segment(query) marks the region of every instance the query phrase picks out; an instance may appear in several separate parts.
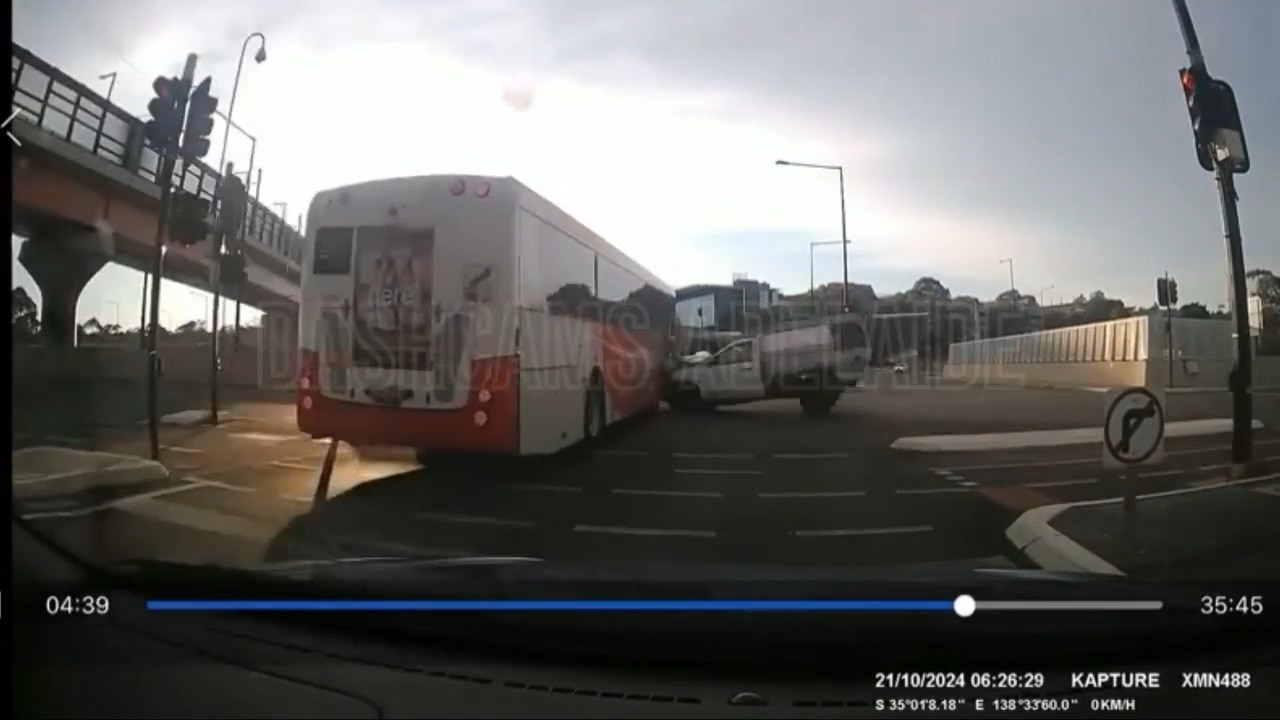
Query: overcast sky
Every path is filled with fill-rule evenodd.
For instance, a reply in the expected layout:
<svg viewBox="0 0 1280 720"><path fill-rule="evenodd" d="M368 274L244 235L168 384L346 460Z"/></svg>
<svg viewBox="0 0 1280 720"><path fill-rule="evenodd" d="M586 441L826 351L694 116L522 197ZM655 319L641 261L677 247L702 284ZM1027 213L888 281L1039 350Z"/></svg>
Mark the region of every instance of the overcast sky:
<svg viewBox="0 0 1280 720"><path fill-rule="evenodd" d="M1225 302L1225 261L1214 181L1196 165L1176 73L1186 54L1167 0L786 0L420 0L197 2L177 0L16 0L14 40L94 87L102 73L119 72L114 101L142 113L154 75L177 73L186 52L198 52L225 110L242 41L250 31L265 32L269 60L246 66L233 117L258 138L264 201L285 201L295 219L318 189L379 177L449 172L515 175L672 283L725 282L739 271L797 293L809 285L809 242L840 238L839 194L835 172L775 167L774 159L845 165L852 278L888 294L932 274L959 293L990 297L1009 286L1006 258L1013 257L1017 288L1054 299L1100 289L1138 305L1153 302L1155 276L1167 270L1178 279L1184 301ZM1231 81L1241 103L1254 168L1238 181L1247 264L1280 270L1280 3L1273 0L1190 1L1212 73ZM84 294L79 315L137 325L140 275L113 265L102 271ZM166 289L167 324L204 315L208 305L194 291ZM818 281L840 279L839 247L818 248ZM249 143L233 135L229 159L246 164ZM34 286L19 267L14 282Z"/></svg>

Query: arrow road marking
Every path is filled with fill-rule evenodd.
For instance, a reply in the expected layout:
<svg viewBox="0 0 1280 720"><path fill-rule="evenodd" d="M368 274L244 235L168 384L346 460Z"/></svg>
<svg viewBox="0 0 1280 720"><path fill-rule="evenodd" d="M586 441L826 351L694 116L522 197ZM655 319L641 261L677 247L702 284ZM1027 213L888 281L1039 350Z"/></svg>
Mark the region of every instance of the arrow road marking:
<svg viewBox="0 0 1280 720"><path fill-rule="evenodd" d="M23 111L20 109L15 109L11 115L0 125L0 128L3 128L10 139L17 147L21 147L22 144L16 137L10 129L12 122L16 119L24 115Z"/></svg>

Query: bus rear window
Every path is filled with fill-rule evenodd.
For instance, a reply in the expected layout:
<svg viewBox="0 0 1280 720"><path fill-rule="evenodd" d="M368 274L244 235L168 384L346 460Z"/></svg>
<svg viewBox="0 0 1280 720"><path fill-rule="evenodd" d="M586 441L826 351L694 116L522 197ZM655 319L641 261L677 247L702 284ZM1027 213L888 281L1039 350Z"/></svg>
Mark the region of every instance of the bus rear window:
<svg viewBox="0 0 1280 720"><path fill-rule="evenodd" d="M333 227L317 229L312 272L316 275L349 275L352 268L352 250L354 229L350 227Z"/></svg>

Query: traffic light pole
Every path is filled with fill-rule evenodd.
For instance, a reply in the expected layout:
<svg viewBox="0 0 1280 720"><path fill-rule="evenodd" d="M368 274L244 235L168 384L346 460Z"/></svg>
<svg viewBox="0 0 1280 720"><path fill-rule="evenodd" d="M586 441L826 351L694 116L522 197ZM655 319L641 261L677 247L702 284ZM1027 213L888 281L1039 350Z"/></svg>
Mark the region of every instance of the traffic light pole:
<svg viewBox="0 0 1280 720"><path fill-rule="evenodd" d="M1246 274L1233 173L1224 163L1218 163L1215 170L1232 281L1232 316L1234 325L1236 362L1232 372L1231 385L1233 414L1232 463L1239 472L1252 462L1252 351L1250 335Z"/></svg>
<svg viewBox="0 0 1280 720"><path fill-rule="evenodd" d="M151 460L160 459L158 382L159 366L158 346L159 332L159 307L166 235L172 214L173 180L179 155L176 145L177 132L161 153L159 173L157 177L160 182L160 206L152 265L150 295L150 321L148 330L147 351L148 362L147 377L149 439ZM182 120L185 116L186 95L194 78L197 61L197 54L189 54L186 59L179 89L179 95L174 112L180 131ZM185 161L181 167L185 175Z"/></svg>
<svg viewBox="0 0 1280 720"><path fill-rule="evenodd" d="M1231 277L1231 310L1235 334L1235 361L1230 378L1230 388L1232 395L1232 463L1234 472L1243 474L1252 462L1252 351L1248 318L1248 296L1242 238L1240 228L1233 170L1226 159L1215 159L1213 166L1218 190ZM1173 0L1173 6L1183 38L1191 69L1207 78L1208 72L1202 50L1185 0Z"/></svg>

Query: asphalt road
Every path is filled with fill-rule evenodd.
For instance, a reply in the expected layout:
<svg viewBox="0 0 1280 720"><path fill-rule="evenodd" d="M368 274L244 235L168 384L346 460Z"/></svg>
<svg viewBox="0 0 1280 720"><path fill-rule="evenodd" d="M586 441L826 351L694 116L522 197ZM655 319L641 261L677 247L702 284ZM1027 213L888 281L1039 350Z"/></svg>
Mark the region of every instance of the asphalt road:
<svg viewBox="0 0 1280 720"><path fill-rule="evenodd" d="M795 401L772 401L686 416L665 412L618 429L598 450L532 463L476 463L441 460L420 468L407 452L341 452L328 501L313 509L311 501L326 445L297 435L290 406L252 397L229 404L235 419L217 428L164 428L164 459L174 478L145 485L58 489L56 480L14 490L19 512L52 537L99 563L143 557L249 566L265 560L386 554L519 555L545 559L885 566L943 563L1002 568L1022 563L1003 534L1018 514L1036 505L1118 496L1123 482L1101 473L1098 445L955 453L915 453L891 448L898 437L944 433L1005 432L1100 425L1102 395L1081 391L882 386L846 395L829 419L806 419ZM146 440L133 413L72 425L56 420L66 410L28 406L17 445L58 445L146 455ZM1225 435L1170 439L1167 464L1142 470L1141 492L1190 487L1219 478L1228 459ZM1170 419L1215 416L1214 397L1172 396ZM1258 453L1280 460L1276 436L1264 431L1258 438Z"/></svg>

